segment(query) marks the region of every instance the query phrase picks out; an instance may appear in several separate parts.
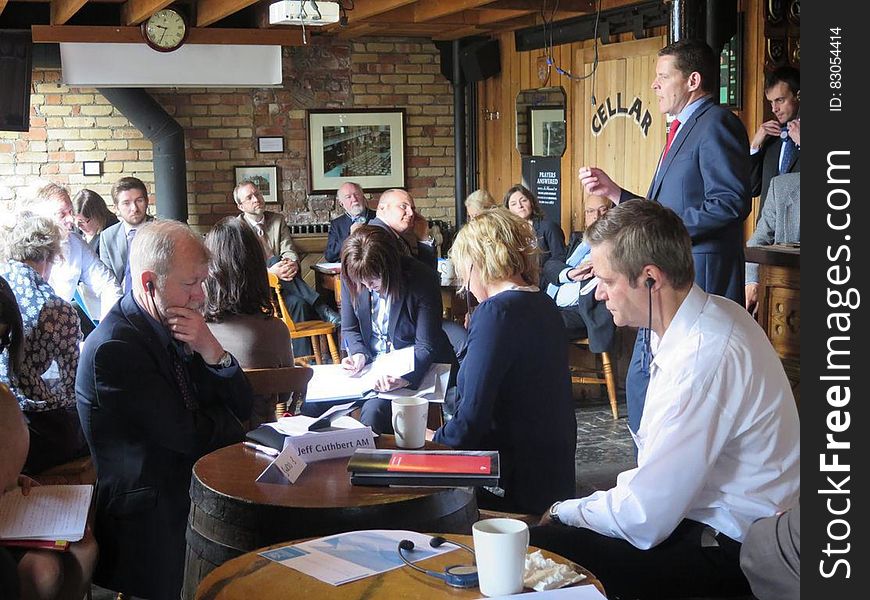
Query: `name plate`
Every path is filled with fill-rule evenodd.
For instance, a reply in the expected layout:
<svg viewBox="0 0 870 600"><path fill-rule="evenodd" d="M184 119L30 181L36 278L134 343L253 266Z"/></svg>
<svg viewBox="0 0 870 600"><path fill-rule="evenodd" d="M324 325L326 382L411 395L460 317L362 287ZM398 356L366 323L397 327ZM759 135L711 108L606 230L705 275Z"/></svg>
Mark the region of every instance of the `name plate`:
<svg viewBox="0 0 870 600"><path fill-rule="evenodd" d="M289 437L285 439L284 453L290 448L295 449L297 456L307 463L336 458L352 456L356 448L375 448L374 437L370 427L349 429L340 429L331 431L313 432L300 436Z"/></svg>
<svg viewBox="0 0 870 600"><path fill-rule="evenodd" d="M313 432L298 436L286 437L284 448L279 455L258 477L256 481L260 483L294 483L307 464L318 461L351 456L357 448L375 449L374 437L370 427L349 429L339 429L331 431Z"/></svg>

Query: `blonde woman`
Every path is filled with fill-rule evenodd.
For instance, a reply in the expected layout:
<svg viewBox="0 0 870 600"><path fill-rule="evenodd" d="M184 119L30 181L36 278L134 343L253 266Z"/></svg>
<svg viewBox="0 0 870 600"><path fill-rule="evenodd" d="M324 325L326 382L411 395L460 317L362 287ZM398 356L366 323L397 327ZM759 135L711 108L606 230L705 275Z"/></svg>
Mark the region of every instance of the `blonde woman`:
<svg viewBox="0 0 870 600"><path fill-rule="evenodd" d="M499 450L501 462L500 488L479 491L478 502L481 507L515 512L538 513L574 490L574 460L576 441L576 424L572 398L565 330L555 304L537 287L539 266L535 233L529 223L504 209L498 208L486 212L466 224L459 232L449 253L462 283L480 302L471 322L466 354L459 371L457 383L458 399L454 417L434 433L434 441L456 448Z"/></svg>
<svg viewBox="0 0 870 600"><path fill-rule="evenodd" d="M470 220L475 218L485 211L499 206L498 202L494 199L488 191L483 189L478 189L473 192L466 198L465 203L468 219Z"/></svg>

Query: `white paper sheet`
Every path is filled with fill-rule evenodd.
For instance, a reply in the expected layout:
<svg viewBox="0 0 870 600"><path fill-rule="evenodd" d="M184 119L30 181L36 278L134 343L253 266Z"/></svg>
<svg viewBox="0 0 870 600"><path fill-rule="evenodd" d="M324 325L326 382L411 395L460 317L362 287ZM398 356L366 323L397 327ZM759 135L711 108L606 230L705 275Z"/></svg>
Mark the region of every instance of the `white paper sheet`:
<svg viewBox="0 0 870 600"><path fill-rule="evenodd" d="M569 587L539 592L527 592L505 596L500 596L496 598L515 598L525 600L533 600L537 599L544 600L606 600L606 597L600 593L594 585L581 585L583 586Z"/></svg>
<svg viewBox="0 0 870 600"><path fill-rule="evenodd" d="M417 532L398 530L367 530L339 534L259 553L264 557L333 585L339 585L404 566L398 552L398 545L401 540L408 539L414 543L414 551L404 553L410 562L415 562L458 549L449 543L433 549L429 544L431 537Z"/></svg>
<svg viewBox="0 0 870 600"><path fill-rule="evenodd" d="M32 487L28 495L24 497L19 487L4 494L0 500L0 539L60 540L75 542L83 538L93 485L46 485Z"/></svg>
<svg viewBox="0 0 870 600"><path fill-rule="evenodd" d="M387 375L399 377L414 370L414 347L409 347L384 354L378 357L369 365L357 374L350 376L341 365L312 365L313 375L308 385L306 395L306 402L330 401L347 398L358 398L372 389L380 376Z"/></svg>
<svg viewBox="0 0 870 600"><path fill-rule="evenodd" d="M384 399L391 399L410 397L417 397L426 399L431 402L440 403L444 402L449 380L451 365L443 363L433 363L421 381L417 389L402 388L391 392L379 392L378 397Z"/></svg>

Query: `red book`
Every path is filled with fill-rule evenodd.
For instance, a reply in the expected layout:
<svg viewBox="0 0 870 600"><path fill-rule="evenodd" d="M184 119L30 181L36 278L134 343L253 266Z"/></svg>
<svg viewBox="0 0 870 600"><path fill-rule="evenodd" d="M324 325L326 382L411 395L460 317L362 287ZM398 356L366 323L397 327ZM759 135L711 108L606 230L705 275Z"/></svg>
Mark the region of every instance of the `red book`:
<svg viewBox="0 0 870 600"><path fill-rule="evenodd" d="M476 486L497 486L499 479L499 455L497 451L417 451L401 450L357 449L349 461L347 469L351 474L351 483L363 485L453 486L457 487Z"/></svg>
<svg viewBox="0 0 870 600"><path fill-rule="evenodd" d="M399 472L434 473L457 474L479 474L486 475L491 473L491 460L489 456L446 454L420 454L399 453L391 455L386 471Z"/></svg>
<svg viewBox="0 0 870 600"><path fill-rule="evenodd" d="M60 551L67 551L71 542L64 540L8 540L0 540L0 546L15 547L21 547L27 549L38 549Z"/></svg>

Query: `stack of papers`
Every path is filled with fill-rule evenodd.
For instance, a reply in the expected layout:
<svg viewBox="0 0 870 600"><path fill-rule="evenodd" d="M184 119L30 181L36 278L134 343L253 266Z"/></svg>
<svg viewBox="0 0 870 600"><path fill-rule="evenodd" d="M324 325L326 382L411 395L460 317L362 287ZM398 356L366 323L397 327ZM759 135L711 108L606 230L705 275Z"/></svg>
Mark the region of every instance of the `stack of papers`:
<svg viewBox="0 0 870 600"><path fill-rule="evenodd" d="M341 365L312 365L313 375L306 390L306 402L330 402L347 399L359 399L372 391L380 377L385 376L401 377L413 371L415 363L413 347L408 347L381 355L357 374L352 375ZM443 402L449 378L450 365L437 363L431 366L416 390L406 388L386 393L380 392L376 395L380 398L391 399L402 397L421 397L433 402Z"/></svg>
<svg viewBox="0 0 870 600"><path fill-rule="evenodd" d="M4 494L0 499L0 543L32 541L34 546L46 542L53 544L57 542L75 542L83 539L93 489L93 485L47 485L32 487L27 496L23 496L21 488L16 488Z"/></svg>

